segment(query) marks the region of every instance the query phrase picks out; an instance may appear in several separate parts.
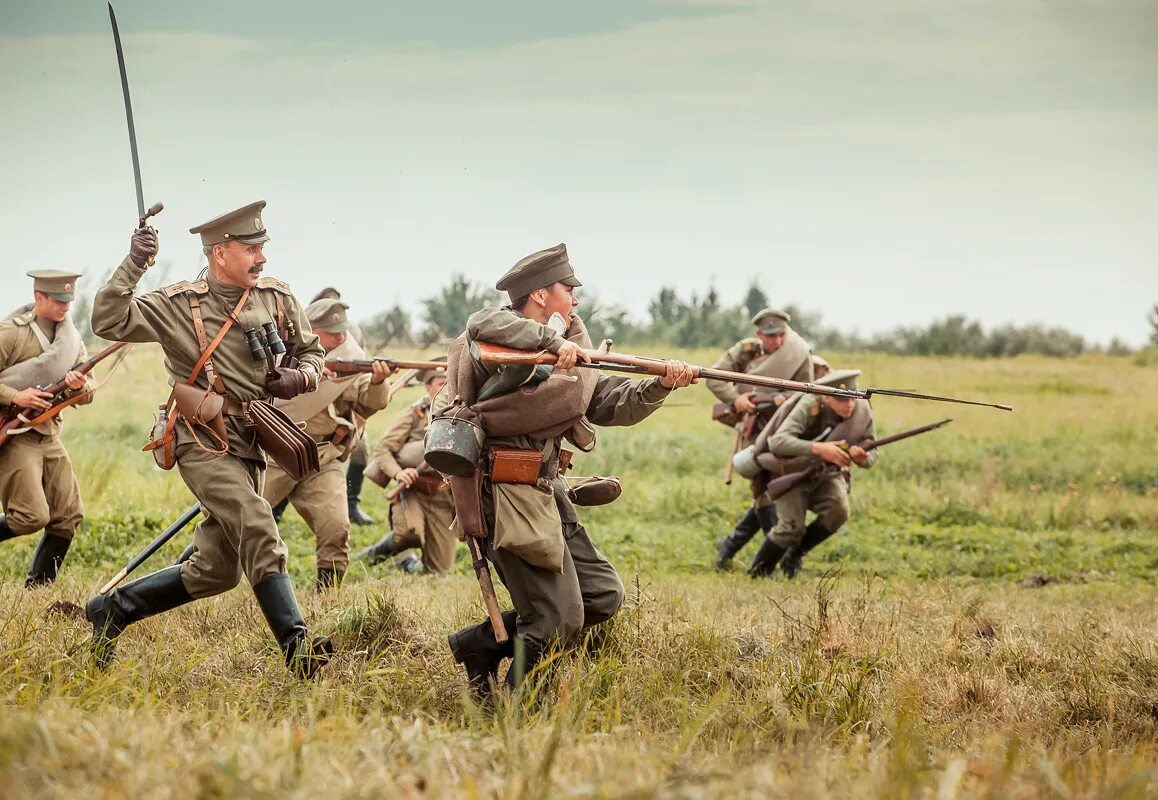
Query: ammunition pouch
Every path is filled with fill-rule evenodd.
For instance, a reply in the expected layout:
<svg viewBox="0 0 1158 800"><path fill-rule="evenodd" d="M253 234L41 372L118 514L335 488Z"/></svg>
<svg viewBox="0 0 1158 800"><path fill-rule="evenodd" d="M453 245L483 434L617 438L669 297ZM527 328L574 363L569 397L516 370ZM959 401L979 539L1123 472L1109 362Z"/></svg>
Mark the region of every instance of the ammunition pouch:
<svg viewBox="0 0 1158 800"><path fill-rule="evenodd" d="M488 452L487 471L489 479L494 483L518 484L536 486L541 480L552 481L569 467L572 455L570 451L561 450L557 459L542 461L542 452L538 450L526 450L511 448L490 448Z"/></svg>
<svg viewBox="0 0 1158 800"><path fill-rule="evenodd" d="M470 537L480 539L486 539L487 529L482 502L482 485L484 473L481 469L476 469L473 475L467 476L452 475L447 477L450 487L460 538Z"/></svg>

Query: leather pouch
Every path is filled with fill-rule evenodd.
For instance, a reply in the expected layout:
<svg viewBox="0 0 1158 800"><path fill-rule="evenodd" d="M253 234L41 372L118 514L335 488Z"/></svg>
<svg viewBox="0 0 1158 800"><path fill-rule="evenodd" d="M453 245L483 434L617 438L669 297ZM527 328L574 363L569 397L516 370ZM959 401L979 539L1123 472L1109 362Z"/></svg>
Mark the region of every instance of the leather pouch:
<svg viewBox="0 0 1158 800"><path fill-rule="evenodd" d="M491 448L489 452L490 456L490 477L493 483L536 485L539 480L542 461L542 452L535 450L525 450L510 448Z"/></svg>
<svg viewBox="0 0 1158 800"><path fill-rule="evenodd" d="M567 494L573 504L584 507L604 505L613 502L622 494L622 484L618 477L593 477L577 483L569 488Z"/></svg>
<svg viewBox="0 0 1158 800"><path fill-rule="evenodd" d="M319 470L319 457L316 443L283 412L268 402L256 400L248 404L248 416L250 424L256 429L262 449L294 480L299 480Z"/></svg>
<svg viewBox="0 0 1158 800"><path fill-rule="evenodd" d="M225 397L210 390L200 388L183 383L178 383L173 386L173 397L177 410L188 422L213 432L223 446L227 437L223 416Z"/></svg>
<svg viewBox="0 0 1158 800"><path fill-rule="evenodd" d="M461 536L468 536L481 539L486 538L487 533L482 504L482 471L477 469L471 477L447 476L451 491L456 516L455 521Z"/></svg>
<svg viewBox="0 0 1158 800"><path fill-rule="evenodd" d="M439 493L443 488L445 484L442 476L436 473L420 473L415 479L411 485L410 489L426 495L433 495Z"/></svg>

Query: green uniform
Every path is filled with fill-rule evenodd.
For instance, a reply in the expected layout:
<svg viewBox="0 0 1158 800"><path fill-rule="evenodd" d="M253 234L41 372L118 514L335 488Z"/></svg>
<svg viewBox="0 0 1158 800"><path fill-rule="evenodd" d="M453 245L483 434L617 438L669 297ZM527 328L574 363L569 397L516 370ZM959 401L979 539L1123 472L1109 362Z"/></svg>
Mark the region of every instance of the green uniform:
<svg viewBox="0 0 1158 800"><path fill-rule="evenodd" d="M848 488L850 479L849 471L827 466L776 500L777 524L767 537L780 548L788 548L799 544L804 537L806 512L810 510L816 513L818 521L829 535L835 533L849 518ZM851 444L867 438L876 438L870 404L865 400L857 400L853 413L846 421L833 412L817 395L802 397L769 441L769 450L778 458L794 458L811 455L812 442L828 428L834 429L828 440L844 439ZM871 467L877 459L878 450L869 450L864 467Z"/></svg>
<svg viewBox="0 0 1158 800"><path fill-rule="evenodd" d="M28 535L42 529L70 541L84 516L84 509L77 481L68 455L60 439L63 423L59 414L33 428L12 436L0 449L0 496L7 526L15 536ZM17 391L31 386L48 385L62 378L71 367L87 358L86 348L70 319L58 324L37 319L34 309L0 322L0 408L7 412ZM70 396L80 392L90 392L78 405L90 403L96 382L89 376L83 389L65 392Z"/></svg>
<svg viewBox="0 0 1158 800"><path fill-rule="evenodd" d="M417 547L421 548L423 568L428 572L446 571L453 566L457 534L452 528L454 509L449 490L444 486L432 494L416 489L402 489L390 512L393 532L393 545L396 551ZM421 460L421 446L429 424L431 399L423 396L395 419L375 447L373 455L374 464L388 477L394 480L405 468L417 468Z"/></svg>
<svg viewBox="0 0 1158 800"><path fill-rule="evenodd" d="M483 483L484 508L488 521L487 554L510 594L517 614L517 635L537 653L556 642L572 645L583 629L612 617L623 603L624 591L620 578L605 556L594 546L566 494L566 483L561 475L534 486ZM635 380L577 369L555 373L549 381L589 382L590 399L579 410L581 418L577 427L591 432L590 426L624 426L637 424L659 408L670 393L657 378ZM470 316L464 340L480 340L517 349L558 351L567 340L550 328L508 308L487 308ZM487 437L486 446L540 451L544 464L558 458L562 436L546 438L527 434ZM510 407L520 413L528 430L542 429L553 413L531 394L517 391L504 396ZM466 350L452 346L448 364L448 381L434 407L435 417L460 390L456 382ZM491 374L482 364L470 359L476 387L481 386ZM593 435L583 443L594 444ZM567 435L578 438L578 431Z"/></svg>
<svg viewBox="0 0 1158 800"><path fill-rule="evenodd" d="M177 465L183 479L208 516L195 529L193 556L181 566L181 580L192 597L206 597L229 590L245 575L252 585L286 570L286 549L262 492L266 461L253 429L246 427L243 417L226 413L228 453L219 457L205 451L194 439L186 424L177 424ZM206 280L181 283L138 296L134 290L146 271L126 257L93 300L93 332L109 340L160 343L171 382L186 381L202 352L193 329L188 291L198 296L208 338L215 337L244 290L220 283L210 272ZM323 352L288 284L271 278L262 278L211 358L231 400L240 403L269 397L265 388L266 362L255 360L242 332L271 321L292 330L301 365L321 374ZM210 388L203 370L194 383L201 388Z"/></svg>

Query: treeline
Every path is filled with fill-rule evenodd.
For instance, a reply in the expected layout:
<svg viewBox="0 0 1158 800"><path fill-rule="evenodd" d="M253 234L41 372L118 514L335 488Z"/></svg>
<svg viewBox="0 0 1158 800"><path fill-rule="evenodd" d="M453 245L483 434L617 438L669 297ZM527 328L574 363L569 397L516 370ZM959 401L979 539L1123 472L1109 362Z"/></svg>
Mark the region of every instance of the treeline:
<svg viewBox="0 0 1158 800"><path fill-rule="evenodd" d="M790 304L784 308L792 314L792 326L819 351L873 351L904 355L950 355L980 357L1006 357L1029 353L1063 358L1102 348L1091 346L1081 335L1065 329L1032 324L1024 326L1006 325L988 329L962 315L951 315L924 326L902 327L866 336L826 326L820 313ZM772 304L760 284L753 282L739 304L724 304L714 288L682 298L674 287L662 287L649 302L646 320L636 320L625 308L584 292L580 311L595 342L605 338L634 345L724 348L753 332L749 320L760 309ZM438 294L423 300L422 324L416 327L410 314L398 304L361 323L364 331L377 343L427 345L452 338L462 331L470 314L481 306L505 303L505 296L470 281L458 273ZM1153 345L1158 345L1158 304L1150 312ZM1130 353L1130 348L1116 339L1104 350L1117 354Z"/></svg>

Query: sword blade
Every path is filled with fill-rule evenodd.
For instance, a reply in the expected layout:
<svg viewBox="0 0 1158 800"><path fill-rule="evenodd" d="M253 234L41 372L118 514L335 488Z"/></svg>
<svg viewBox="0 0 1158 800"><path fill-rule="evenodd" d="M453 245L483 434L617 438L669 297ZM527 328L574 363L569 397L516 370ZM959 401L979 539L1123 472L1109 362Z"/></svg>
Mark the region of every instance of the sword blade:
<svg viewBox="0 0 1158 800"><path fill-rule="evenodd" d="M137 206L139 218L143 219L145 215L145 208L143 200L143 189L139 161L135 128L125 64L119 31L113 7L109 2L108 7L113 36L115 44L126 115L134 175Z"/></svg>

